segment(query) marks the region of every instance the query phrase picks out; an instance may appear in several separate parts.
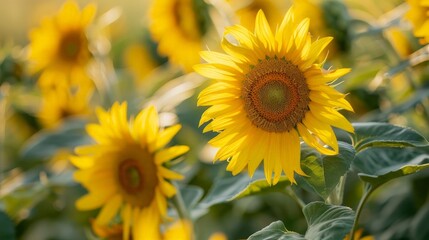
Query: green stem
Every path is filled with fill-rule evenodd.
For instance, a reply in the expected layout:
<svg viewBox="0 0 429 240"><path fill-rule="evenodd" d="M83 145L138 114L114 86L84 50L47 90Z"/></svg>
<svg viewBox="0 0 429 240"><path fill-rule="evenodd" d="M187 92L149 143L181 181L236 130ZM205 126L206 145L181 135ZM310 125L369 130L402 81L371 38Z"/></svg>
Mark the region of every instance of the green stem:
<svg viewBox="0 0 429 240"><path fill-rule="evenodd" d="M286 187L285 192L286 190L286 194L287 194L302 208L304 208L306 204L299 198L293 190L291 186L287 186L289 187Z"/></svg>
<svg viewBox="0 0 429 240"><path fill-rule="evenodd" d="M175 183L173 181L173 185L174 185L176 189L176 193L172 199L177 211L180 218L181 219L190 220L190 216L188 211L184 203L183 197L182 197L179 186Z"/></svg>
<svg viewBox="0 0 429 240"><path fill-rule="evenodd" d="M350 236L349 240L354 240L354 236L355 232L357 229L359 221L360 216L363 208L370 195L374 190L374 189L371 185L367 184L365 186L365 192L360 201L356 210L356 213L352 229L351 230L349 236Z"/></svg>
<svg viewBox="0 0 429 240"><path fill-rule="evenodd" d="M191 230L190 236L191 234L191 239L195 239L195 234L191 217L188 210L185 205L182 194L181 195L180 189L177 183L173 182L172 183L176 189L176 193L173 198L172 200L178 213L179 217L181 220L185 220L189 222L191 226Z"/></svg>

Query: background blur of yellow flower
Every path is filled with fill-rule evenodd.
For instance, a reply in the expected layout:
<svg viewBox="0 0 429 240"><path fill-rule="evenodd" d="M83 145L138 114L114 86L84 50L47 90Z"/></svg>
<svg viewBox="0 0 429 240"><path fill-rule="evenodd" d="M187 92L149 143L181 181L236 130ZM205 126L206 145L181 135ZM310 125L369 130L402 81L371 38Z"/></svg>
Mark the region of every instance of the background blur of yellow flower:
<svg viewBox="0 0 429 240"><path fill-rule="evenodd" d="M374 240L376 239L372 236L368 236L362 237L361 236L363 232L363 229L358 229L360 230L355 231L354 236L354 240ZM349 240L350 238L350 236L348 235L343 239L345 240Z"/></svg>
<svg viewBox="0 0 429 240"><path fill-rule="evenodd" d="M150 30L155 41L159 42L158 50L160 54L167 56L172 63L182 66L186 72L192 71L192 66L200 62L199 51L201 51L205 45L203 40L208 30L209 25L208 16L208 7L203 0L154 0L150 12L151 19Z"/></svg>
<svg viewBox="0 0 429 240"><path fill-rule="evenodd" d="M90 114L91 110L90 101L93 93L93 89L91 88L80 86L82 87L75 87L71 88L66 85L57 85L56 87L46 91L42 91L42 105L40 111L38 112L38 116L42 124L46 127L54 127L60 123L65 119L69 117L76 116L84 116Z"/></svg>
<svg viewBox="0 0 429 240"><path fill-rule="evenodd" d="M281 21L286 11L290 1L262 0L228 0L229 3L237 15L240 24L244 26L249 29L253 29L256 15L259 10L263 10L266 15L268 22L273 24L277 23ZM276 26L270 26L274 28Z"/></svg>
<svg viewBox="0 0 429 240"><path fill-rule="evenodd" d="M67 1L62 7L56 16L46 18L42 22L40 27L33 29L30 33L30 37L29 56L30 66L33 71L48 70L65 71L67 72L72 71L76 68L81 68L85 67L91 56L88 46L89 42L87 35L87 29L92 22L96 11L95 5L88 5L81 12L74 1Z"/></svg>
<svg viewBox="0 0 429 240"><path fill-rule="evenodd" d="M165 233L163 235L163 240L193 240L193 233L192 226L191 222L190 222L186 220L178 220L166 229Z"/></svg>
<svg viewBox="0 0 429 240"><path fill-rule="evenodd" d="M429 42L429 2L424 0L407 0L408 3L410 7L409 11L406 13L405 18L409 20L413 26L413 32L415 36L421 38L422 42L425 43Z"/></svg>

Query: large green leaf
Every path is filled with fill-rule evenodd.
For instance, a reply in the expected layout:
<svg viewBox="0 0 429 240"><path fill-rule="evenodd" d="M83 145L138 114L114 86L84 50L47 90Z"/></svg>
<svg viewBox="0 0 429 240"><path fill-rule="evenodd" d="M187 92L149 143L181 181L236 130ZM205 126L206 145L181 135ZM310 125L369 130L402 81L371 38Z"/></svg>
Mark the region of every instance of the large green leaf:
<svg viewBox="0 0 429 240"><path fill-rule="evenodd" d="M351 229L354 221L354 214L353 210L347 207L335 205L329 205L322 202L312 202L304 207L303 212L308 224L308 228L304 236L302 236L297 233L293 232L287 230L282 222L278 221L273 223L261 230L251 235L248 239L251 240L272 240L276 239L293 240L331 240L335 239L342 240Z"/></svg>
<svg viewBox="0 0 429 240"><path fill-rule="evenodd" d="M363 181L370 183L373 187L377 187L393 179L412 174L429 167L429 154L427 154L427 149L409 148L389 148L386 147L382 148L370 148L358 153L353 163L353 167L358 173L358 174Z"/></svg>
<svg viewBox="0 0 429 240"><path fill-rule="evenodd" d="M0 211L0 239L3 240L12 240L16 239L15 229L14 224L7 214L3 213L5 212Z"/></svg>
<svg viewBox="0 0 429 240"><path fill-rule="evenodd" d="M353 136L353 144L357 153L367 148L372 147L405 147L410 146L419 147L428 146L428 141L422 136L417 132L409 128L394 125L386 123L367 122L363 123L354 123L355 134Z"/></svg>
<svg viewBox="0 0 429 240"><path fill-rule="evenodd" d="M284 175L277 184L273 186L270 186L265 179L263 171L257 170L254 175L252 179L245 173L234 176L222 177L216 180L207 195L200 204L201 206L206 208L211 206L215 204L226 202L241 198L246 196L258 194L266 192L277 192L284 191L285 188L291 184Z"/></svg>
<svg viewBox="0 0 429 240"><path fill-rule="evenodd" d="M308 176L297 176L298 185L314 191L322 197L322 198L327 199L338 184L340 179L349 169L354 158L355 152L351 145L343 142L339 142L339 154L334 156L321 155L318 151L305 145L302 146L301 155L301 166L303 170Z"/></svg>
<svg viewBox="0 0 429 240"><path fill-rule="evenodd" d="M50 158L60 149L72 149L77 146L86 144L90 143L90 139L85 132L85 126L86 122L80 119L73 119L65 122L58 128L53 130L43 130L34 135L27 142L22 149L21 153L22 159L45 159Z"/></svg>
<svg viewBox="0 0 429 240"><path fill-rule="evenodd" d="M286 229L282 221L277 221L272 223L268 226L253 234L247 239L250 240L305 240L305 238L299 234L294 232L291 232Z"/></svg>
<svg viewBox="0 0 429 240"><path fill-rule="evenodd" d="M352 227L354 220L355 215L352 209L348 207L343 206L331 205L326 204L322 202L312 202L306 206L303 210L303 212L309 226L309 227L305 235L305 239L316 240L320 240L343 239L350 231Z"/></svg>

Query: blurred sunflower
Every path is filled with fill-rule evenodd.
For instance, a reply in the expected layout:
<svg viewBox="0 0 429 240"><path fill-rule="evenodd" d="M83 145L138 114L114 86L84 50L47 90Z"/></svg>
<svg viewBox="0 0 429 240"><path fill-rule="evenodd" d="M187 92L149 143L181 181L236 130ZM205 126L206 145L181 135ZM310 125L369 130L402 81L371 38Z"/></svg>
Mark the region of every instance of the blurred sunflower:
<svg viewBox="0 0 429 240"><path fill-rule="evenodd" d="M308 32L309 20L305 19L299 22L294 21L294 10L292 6L285 16L277 31L273 34L262 11L258 12L253 33L239 24L226 29L222 47L227 54L209 51L205 51L200 54L208 63L196 65L195 70L202 75L217 80L198 95L198 106L211 106L201 116L200 125L209 121L203 132L209 131L220 132L209 143L220 148L214 159L230 161L227 168L234 175L240 173L247 165L250 177L264 158L265 179L270 183L276 184L281 176L282 169L291 182L295 183L294 173L305 175L300 166L300 135L306 143L324 154L333 155L338 153L338 143L331 125L353 133L353 126L339 113L339 109L353 110L351 106L345 99L345 95L335 90L331 85L333 81L349 72L351 69L325 70L316 61L321 53L333 38L328 37L319 39L313 42ZM239 44L234 45L226 39L227 35L234 37Z"/></svg>
<svg viewBox="0 0 429 240"><path fill-rule="evenodd" d="M28 58L30 63L31 70L35 72L43 70L42 75L51 71L63 73L80 72L85 72L86 65L92 57L88 47L89 41L86 32L94 17L96 9L95 5L88 5L81 11L76 3L72 1L67 1L56 16L44 19L39 28L33 29L30 33L30 41Z"/></svg>
<svg viewBox="0 0 429 240"><path fill-rule="evenodd" d="M166 240L193 240L192 233L192 226L190 222L185 220L178 220L168 227L165 232L161 234L161 238L159 239ZM92 221L91 223L93 231L96 235L104 239L111 240L118 240L122 239L123 229L122 225L118 224L111 225L107 226L103 226L97 225L95 221ZM123 240L128 240L127 238Z"/></svg>
<svg viewBox="0 0 429 240"><path fill-rule="evenodd" d="M38 116L44 126L49 128L54 127L65 119L72 116L82 116L87 115L91 112L91 108L89 103L93 92L93 88L77 87L72 89L66 85L58 85L54 88L52 88L48 91L42 92L42 105L40 111L38 112Z"/></svg>
<svg viewBox="0 0 429 240"><path fill-rule="evenodd" d="M318 0L294 0L295 14L297 21L300 21L308 17L312 23L309 28L309 31L314 38L333 36L335 40L327 48L329 51L330 57L336 56L341 51L343 52L349 50L350 46L349 33L348 27L349 27L348 21L349 17L347 9L342 2L335 0L322 1ZM326 53L322 54L322 58L325 58Z"/></svg>
<svg viewBox="0 0 429 240"><path fill-rule="evenodd" d="M429 2L422 0L407 0L408 3L410 7L409 11L406 13L405 18L409 20L413 26L413 32L416 37L422 38L422 42L425 43L429 42Z"/></svg>
<svg viewBox="0 0 429 240"><path fill-rule="evenodd" d="M203 0L158 0L153 2L150 13L151 21L150 29L153 39L159 43L158 48L159 53L167 56L172 63L182 66L186 72L190 72L194 64L200 63L199 51L203 49L203 39L207 32L208 28L208 7Z"/></svg>
<svg viewBox="0 0 429 240"><path fill-rule="evenodd" d="M177 191L167 180L182 179L181 175L164 167L162 164L187 152L189 148L184 146L165 147L182 126L178 124L162 130L159 127L159 120L155 107L151 106L143 110L133 119L127 122L127 103L115 103L109 112L99 109L97 113L100 124L91 124L87 126L87 132L97 143L93 145L80 147L75 150L78 156L71 158L72 163L80 169L74 175L75 179L88 189L89 193L76 201L76 207L81 210L89 210L103 207L94 222L98 225L105 226L110 224L120 211L120 216L123 222L123 239L129 239L131 230L133 239L160 239L160 232L159 225L167 210L167 197L172 197Z"/></svg>
<svg viewBox="0 0 429 240"><path fill-rule="evenodd" d="M229 3L235 11L239 19L239 23L245 27L249 29L253 29L256 15L259 10L263 10L269 22L273 22L274 23L279 22L283 19L284 12L287 8L280 4L288 2L286 1L260 0L245 1L239 0L228 0Z"/></svg>
<svg viewBox="0 0 429 240"><path fill-rule="evenodd" d="M355 231L354 235L354 239L357 240L374 240L376 239L372 236L368 236L362 237L361 236L363 232L363 229L358 229L360 230ZM349 240L350 238L350 236L349 235L345 235L347 236L343 239L345 240Z"/></svg>

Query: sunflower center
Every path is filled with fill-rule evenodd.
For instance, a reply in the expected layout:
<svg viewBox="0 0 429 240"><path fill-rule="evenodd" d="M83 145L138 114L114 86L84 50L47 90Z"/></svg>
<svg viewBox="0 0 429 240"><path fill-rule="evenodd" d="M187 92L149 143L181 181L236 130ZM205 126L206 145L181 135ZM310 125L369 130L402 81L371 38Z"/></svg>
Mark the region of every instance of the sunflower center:
<svg viewBox="0 0 429 240"><path fill-rule="evenodd" d="M119 169L119 180L122 187L126 192L132 194L136 193L141 190L142 190L143 184L143 173L140 168L140 167L136 161L132 159L127 159L120 164Z"/></svg>
<svg viewBox="0 0 429 240"><path fill-rule="evenodd" d="M59 52L60 56L63 60L73 62L77 61L81 50L83 45L86 41L86 37L79 31L69 31L71 32L65 34L61 39Z"/></svg>
<svg viewBox="0 0 429 240"><path fill-rule="evenodd" d="M309 96L309 91L305 77L297 66L285 60L276 58L261 61L248 72L243 83L242 98L244 101L244 106L248 117L255 126L269 132L281 132L288 131L295 127L304 118L305 114L308 110Z"/></svg>
<svg viewBox="0 0 429 240"><path fill-rule="evenodd" d="M154 163L148 159L144 159L138 160L132 158L128 158L120 162L118 169L118 181L123 194L125 200L130 203L134 206L138 206L142 207L147 206L151 203L155 195L155 189L158 183L157 176L157 171L156 167Z"/></svg>

